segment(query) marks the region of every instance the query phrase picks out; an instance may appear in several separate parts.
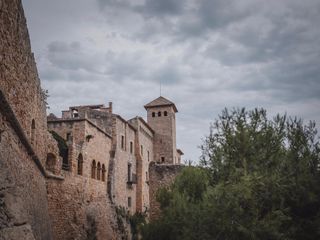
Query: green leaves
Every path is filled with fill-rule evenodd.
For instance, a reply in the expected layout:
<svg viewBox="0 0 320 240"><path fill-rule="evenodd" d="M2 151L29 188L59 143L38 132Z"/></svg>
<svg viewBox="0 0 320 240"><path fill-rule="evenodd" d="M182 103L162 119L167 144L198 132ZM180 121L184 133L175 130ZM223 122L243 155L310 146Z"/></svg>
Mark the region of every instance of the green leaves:
<svg viewBox="0 0 320 240"><path fill-rule="evenodd" d="M244 108L229 110L225 109L216 121L211 124L209 135L205 138L202 146L201 167L186 167L170 188L160 190L158 194L162 209L162 217L157 221L146 226L149 231L149 235L143 235L145 239L229 239L233 240L262 239L268 240L277 239L320 239L320 147L314 122L304 125L301 119L278 115L269 120L265 109L255 109L247 112Z"/></svg>

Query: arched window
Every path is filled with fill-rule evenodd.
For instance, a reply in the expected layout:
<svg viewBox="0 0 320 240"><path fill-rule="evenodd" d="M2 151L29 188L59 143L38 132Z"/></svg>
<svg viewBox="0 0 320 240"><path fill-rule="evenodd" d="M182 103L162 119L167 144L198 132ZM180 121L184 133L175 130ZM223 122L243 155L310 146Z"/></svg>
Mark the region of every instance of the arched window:
<svg viewBox="0 0 320 240"><path fill-rule="evenodd" d="M83 173L83 157L81 153L80 153L77 160L77 171L78 175L82 175Z"/></svg>
<svg viewBox="0 0 320 240"><path fill-rule="evenodd" d="M54 173L54 169L56 164L56 156L52 153L48 153L47 156L46 165L46 169L51 172Z"/></svg>
<svg viewBox="0 0 320 240"><path fill-rule="evenodd" d="M97 167L97 180L100 180L101 174L101 166L100 162L98 162Z"/></svg>
<svg viewBox="0 0 320 240"><path fill-rule="evenodd" d="M159 117L161 117L161 111L159 111L158 114Z"/></svg>
<svg viewBox="0 0 320 240"><path fill-rule="evenodd" d="M102 164L102 173L101 180L104 181L105 181L105 175L106 171L105 166L106 165Z"/></svg>
<svg viewBox="0 0 320 240"><path fill-rule="evenodd" d="M164 116L167 116L168 115L167 111L164 111Z"/></svg>
<svg viewBox="0 0 320 240"><path fill-rule="evenodd" d="M152 117L155 117L156 113L155 115L155 112L152 112Z"/></svg>
<svg viewBox="0 0 320 240"><path fill-rule="evenodd" d="M96 162L94 159L92 162L91 175L91 176L94 180L96 177Z"/></svg>
<svg viewBox="0 0 320 240"><path fill-rule="evenodd" d="M35 132L36 126L35 125L35 121L36 120L32 119L31 128L31 143L34 144L35 138Z"/></svg>

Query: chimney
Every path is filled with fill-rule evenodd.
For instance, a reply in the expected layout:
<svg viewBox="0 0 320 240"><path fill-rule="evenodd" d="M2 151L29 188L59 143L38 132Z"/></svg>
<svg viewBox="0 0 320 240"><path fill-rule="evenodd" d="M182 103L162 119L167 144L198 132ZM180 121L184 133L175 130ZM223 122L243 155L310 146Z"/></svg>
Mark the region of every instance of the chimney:
<svg viewBox="0 0 320 240"><path fill-rule="evenodd" d="M109 102L109 113L112 113L113 111L112 106L112 102Z"/></svg>

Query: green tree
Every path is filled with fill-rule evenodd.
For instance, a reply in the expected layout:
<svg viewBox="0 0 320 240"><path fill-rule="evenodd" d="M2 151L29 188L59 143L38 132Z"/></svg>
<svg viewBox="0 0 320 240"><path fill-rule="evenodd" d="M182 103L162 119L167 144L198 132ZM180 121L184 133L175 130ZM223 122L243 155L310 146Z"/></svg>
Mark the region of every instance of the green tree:
<svg viewBox="0 0 320 240"><path fill-rule="evenodd" d="M162 209L162 215L159 220L145 226L143 233L144 239L268 239L320 239L320 148L314 121L306 125L299 119L278 115L271 120L267 118L266 110L258 109L250 111L243 109L234 109L229 112L226 108L216 121L211 125L209 134L205 139L202 146L201 167L187 167L169 188L160 190L158 194Z"/></svg>

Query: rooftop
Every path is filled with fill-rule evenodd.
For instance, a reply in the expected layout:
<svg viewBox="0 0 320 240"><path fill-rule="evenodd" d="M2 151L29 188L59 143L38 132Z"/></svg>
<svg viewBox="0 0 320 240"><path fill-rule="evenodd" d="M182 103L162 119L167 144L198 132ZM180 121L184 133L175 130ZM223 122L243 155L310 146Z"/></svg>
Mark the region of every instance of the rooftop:
<svg viewBox="0 0 320 240"><path fill-rule="evenodd" d="M156 99L150 102L144 106L145 108L146 109L155 107L164 106L172 106L175 112L179 112L178 111L174 103L167 99L161 96Z"/></svg>

